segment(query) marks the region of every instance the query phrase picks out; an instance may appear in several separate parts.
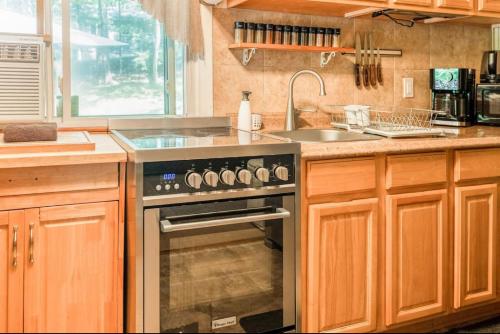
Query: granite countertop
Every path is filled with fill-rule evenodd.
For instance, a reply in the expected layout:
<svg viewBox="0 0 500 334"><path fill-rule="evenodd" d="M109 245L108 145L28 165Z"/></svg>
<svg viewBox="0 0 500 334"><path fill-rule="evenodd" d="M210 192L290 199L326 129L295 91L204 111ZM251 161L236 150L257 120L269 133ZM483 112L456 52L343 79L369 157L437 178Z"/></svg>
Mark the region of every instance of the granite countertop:
<svg viewBox="0 0 500 334"><path fill-rule="evenodd" d="M127 154L113 139L110 135L104 134L91 134L91 139L96 145L95 150L91 151L50 152L42 153L24 153L0 154L0 168L12 168L33 167L46 166L69 165L89 164L100 163L115 163L127 161Z"/></svg>
<svg viewBox="0 0 500 334"><path fill-rule="evenodd" d="M489 147L500 147L500 127L474 126L467 128L447 128L447 137L424 138L385 139L370 141L346 142L312 143L302 143L302 159L322 159L365 156L386 153L411 153L427 151L434 151L450 149L484 148Z"/></svg>

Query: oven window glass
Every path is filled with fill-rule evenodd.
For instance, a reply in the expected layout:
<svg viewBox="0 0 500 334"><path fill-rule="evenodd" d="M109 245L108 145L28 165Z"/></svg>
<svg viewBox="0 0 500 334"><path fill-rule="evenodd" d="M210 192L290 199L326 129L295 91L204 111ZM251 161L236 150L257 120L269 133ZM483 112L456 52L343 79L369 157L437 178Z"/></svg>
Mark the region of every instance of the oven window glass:
<svg viewBox="0 0 500 334"><path fill-rule="evenodd" d="M499 117L500 115L500 89L498 90L492 90L488 89L483 91L483 96L482 105L483 103L482 114L485 116L494 116Z"/></svg>
<svg viewBox="0 0 500 334"><path fill-rule="evenodd" d="M160 332L178 333L183 332L262 332L283 328L284 280L283 219L272 220L162 233L160 239ZM224 218L241 215L239 209L280 206L282 203L271 203L267 200L255 200L212 203L208 205L190 205L161 210L161 216L191 217L179 223L202 221L208 218L202 214L211 211L219 220L221 211L229 212Z"/></svg>

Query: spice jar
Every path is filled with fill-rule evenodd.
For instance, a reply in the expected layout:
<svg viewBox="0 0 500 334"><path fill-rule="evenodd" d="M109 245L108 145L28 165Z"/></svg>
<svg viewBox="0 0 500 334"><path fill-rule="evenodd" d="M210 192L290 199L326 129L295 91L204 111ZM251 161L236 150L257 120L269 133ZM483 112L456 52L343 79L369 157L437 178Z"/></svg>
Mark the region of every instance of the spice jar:
<svg viewBox="0 0 500 334"><path fill-rule="evenodd" d="M327 28L325 29L324 46L327 47L332 47L333 45L333 40L335 29L331 28Z"/></svg>
<svg viewBox="0 0 500 334"><path fill-rule="evenodd" d="M309 45L308 44L308 40L309 28L307 27L301 27L301 34L300 41L300 45L305 46Z"/></svg>
<svg viewBox="0 0 500 334"><path fill-rule="evenodd" d="M317 28L316 39L316 46L318 47L322 47L324 44L324 42L325 28Z"/></svg>
<svg viewBox="0 0 500 334"><path fill-rule="evenodd" d="M268 44L273 44L274 42L274 25L272 24L266 24L265 37L265 43Z"/></svg>
<svg viewBox="0 0 500 334"><path fill-rule="evenodd" d="M255 31L256 27L255 23L246 23L246 43L254 43L255 41Z"/></svg>
<svg viewBox="0 0 500 334"><path fill-rule="evenodd" d="M245 24L246 23L237 21L237 22L234 23L234 42L238 44L244 42L245 28Z"/></svg>
<svg viewBox="0 0 500 334"><path fill-rule="evenodd" d="M288 25L285 25L283 28L283 44L286 45L290 45L291 43L292 26Z"/></svg>
<svg viewBox="0 0 500 334"><path fill-rule="evenodd" d="M294 45L298 46L300 43L300 35L301 27L297 26L293 26L292 29L292 40L291 44Z"/></svg>
<svg viewBox="0 0 500 334"><path fill-rule="evenodd" d="M313 27L312 27L309 28L308 41L308 46L316 46L316 38L317 28Z"/></svg>
<svg viewBox="0 0 500 334"><path fill-rule="evenodd" d="M341 30L340 28L336 28L335 30L334 28L333 42L333 46L336 47L340 47L340 38Z"/></svg>
<svg viewBox="0 0 500 334"><path fill-rule="evenodd" d="M275 25L274 28L274 44L283 44L283 26L281 25Z"/></svg>
<svg viewBox="0 0 500 334"><path fill-rule="evenodd" d="M264 42L264 34L266 29L266 25L264 24L257 24L256 26L255 39L255 43L259 44L263 44Z"/></svg>

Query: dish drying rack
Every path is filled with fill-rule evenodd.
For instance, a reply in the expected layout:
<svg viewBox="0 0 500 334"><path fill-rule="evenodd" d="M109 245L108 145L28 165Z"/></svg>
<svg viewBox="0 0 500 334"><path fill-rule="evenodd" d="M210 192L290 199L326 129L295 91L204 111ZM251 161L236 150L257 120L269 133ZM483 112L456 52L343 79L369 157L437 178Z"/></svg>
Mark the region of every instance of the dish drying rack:
<svg viewBox="0 0 500 334"><path fill-rule="evenodd" d="M364 106L366 111L359 109L355 111L346 111L344 105L328 106L326 112L331 114L332 126L354 132L372 134L392 138L418 137L441 136L445 135L444 130L433 127L433 121L442 112L434 110L410 108L394 107Z"/></svg>

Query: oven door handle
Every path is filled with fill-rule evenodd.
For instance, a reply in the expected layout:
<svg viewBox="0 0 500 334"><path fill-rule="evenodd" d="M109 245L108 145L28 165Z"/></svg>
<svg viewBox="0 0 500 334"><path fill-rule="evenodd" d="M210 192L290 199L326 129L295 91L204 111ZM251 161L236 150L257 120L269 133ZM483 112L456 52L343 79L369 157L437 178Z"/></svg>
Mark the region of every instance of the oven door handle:
<svg viewBox="0 0 500 334"><path fill-rule="evenodd" d="M164 220L160 221L161 232L164 233L179 231L191 230L205 228L250 223L260 221L264 221L287 218L290 217L290 212L282 208L278 208L275 213L254 215L228 218L211 220L181 224L173 224L168 220Z"/></svg>

